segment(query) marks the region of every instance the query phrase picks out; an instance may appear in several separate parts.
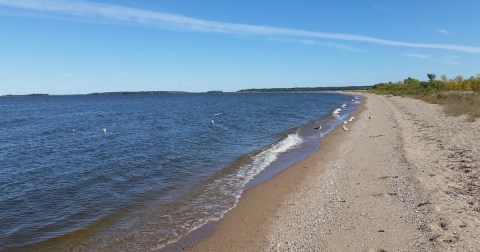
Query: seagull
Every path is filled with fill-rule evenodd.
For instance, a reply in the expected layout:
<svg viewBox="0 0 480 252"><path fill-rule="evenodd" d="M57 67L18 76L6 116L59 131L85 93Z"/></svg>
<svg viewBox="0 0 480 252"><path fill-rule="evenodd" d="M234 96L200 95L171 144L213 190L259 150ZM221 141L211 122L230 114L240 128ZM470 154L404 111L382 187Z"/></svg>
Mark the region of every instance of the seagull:
<svg viewBox="0 0 480 252"><path fill-rule="evenodd" d="M107 132L107 129L106 128L102 128L102 132L105 133Z"/></svg>
<svg viewBox="0 0 480 252"><path fill-rule="evenodd" d="M212 118L211 122L213 125L215 123L213 119Z"/></svg>
<svg viewBox="0 0 480 252"><path fill-rule="evenodd" d="M221 113L218 113L214 114L214 116L218 116L222 114Z"/></svg>
<svg viewBox="0 0 480 252"><path fill-rule="evenodd" d="M347 124L348 121L346 120L345 119L343 123L346 124Z"/></svg>
<svg viewBox="0 0 480 252"><path fill-rule="evenodd" d="M372 116L369 116L368 119L372 119Z"/></svg>
<svg viewBox="0 0 480 252"><path fill-rule="evenodd" d="M355 119L353 115L348 121L350 122L354 120Z"/></svg>
<svg viewBox="0 0 480 252"><path fill-rule="evenodd" d="M72 129L72 132L76 132L76 129Z"/></svg>
<svg viewBox="0 0 480 252"><path fill-rule="evenodd" d="M342 127L345 131L349 131L349 129L344 125L342 125Z"/></svg>
<svg viewBox="0 0 480 252"><path fill-rule="evenodd" d="M323 127L321 125L317 126L313 128L319 130Z"/></svg>
<svg viewBox="0 0 480 252"><path fill-rule="evenodd" d="M344 108L348 105L344 104L340 107Z"/></svg>

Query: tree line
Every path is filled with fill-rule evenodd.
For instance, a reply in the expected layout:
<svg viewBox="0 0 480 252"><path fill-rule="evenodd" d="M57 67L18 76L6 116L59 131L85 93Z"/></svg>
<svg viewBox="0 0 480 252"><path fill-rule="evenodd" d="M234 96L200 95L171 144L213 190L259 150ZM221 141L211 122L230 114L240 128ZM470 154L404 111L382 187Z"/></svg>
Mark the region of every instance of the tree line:
<svg viewBox="0 0 480 252"><path fill-rule="evenodd" d="M374 85L371 90L376 93L391 93L397 95L411 95L426 94L445 91L471 91L480 92L480 74L466 78L462 76L457 76L452 79L448 78L446 75L442 75L438 81L434 73L427 73L428 81L421 81L417 79L409 77L401 81L397 82L379 83Z"/></svg>
<svg viewBox="0 0 480 252"><path fill-rule="evenodd" d="M265 88L249 89L245 89L237 91L237 92L242 93L255 93L276 92L306 92L327 91L331 91L352 90L365 90L373 87L371 86L342 86L340 87L305 87L283 88Z"/></svg>

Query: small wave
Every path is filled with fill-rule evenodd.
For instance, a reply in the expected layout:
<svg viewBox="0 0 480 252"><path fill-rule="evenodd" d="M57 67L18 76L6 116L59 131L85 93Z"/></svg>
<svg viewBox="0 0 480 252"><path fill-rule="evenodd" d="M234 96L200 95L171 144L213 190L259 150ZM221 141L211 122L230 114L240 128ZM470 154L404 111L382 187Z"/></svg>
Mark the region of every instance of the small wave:
<svg viewBox="0 0 480 252"><path fill-rule="evenodd" d="M344 104L340 107L345 108L346 108L347 104Z"/></svg>
<svg viewBox="0 0 480 252"><path fill-rule="evenodd" d="M190 218L180 227L185 231L190 232L199 228L208 222L221 220L224 214L236 206L246 185L249 182L277 159L280 154L292 149L302 143L303 139L297 133L287 135L288 136L276 143L250 156L250 162L241 166L234 172L224 177L216 179L206 187L202 194L192 201L187 204L191 207L184 206L184 210L190 208L191 213L195 212L196 218ZM178 241L179 237L173 234L173 237L166 237L160 240L158 245L152 249L160 249L173 242ZM180 230L174 230L175 233L183 232ZM161 243L168 241L165 245Z"/></svg>
<svg viewBox="0 0 480 252"><path fill-rule="evenodd" d="M264 150L253 157L252 163L240 168L236 175L242 174L245 178L245 182L243 186L257 175L269 165L277 159L278 155L289 150L302 143L302 139L299 135L295 133L296 134L289 134L286 138L270 147Z"/></svg>
<svg viewBox="0 0 480 252"><path fill-rule="evenodd" d="M233 206L232 204L216 218L212 220L217 220L222 217L225 212L231 209L236 204L242 193L244 188L247 184L250 181L278 158L279 154L283 153L299 145L304 140L296 133L294 134L290 134L282 140L251 156L251 162L239 167L237 171L225 177L216 180L208 187L207 191L219 192L226 196L230 195L235 198Z"/></svg>
<svg viewBox="0 0 480 252"><path fill-rule="evenodd" d="M336 108L338 109L335 109L332 113L333 116L338 118L339 116L339 114L342 109L340 108Z"/></svg>

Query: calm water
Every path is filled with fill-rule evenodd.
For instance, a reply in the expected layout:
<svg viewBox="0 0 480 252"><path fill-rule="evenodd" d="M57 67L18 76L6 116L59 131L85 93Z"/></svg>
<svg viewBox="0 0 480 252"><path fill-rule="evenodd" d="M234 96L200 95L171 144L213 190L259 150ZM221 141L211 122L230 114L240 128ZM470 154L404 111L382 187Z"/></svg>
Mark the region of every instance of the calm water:
<svg viewBox="0 0 480 252"><path fill-rule="evenodd" d="M246 185L255 178L259 180L269 177L276 171L304 157L318 148L318 139L355 109L359 102L351 96L327 93L224 94L139 95L24 97L0 97L0 250L20 247L33 250L148 250L162 247L209 221L216 220L235 205ZM337 108L338 118L332 114ZM322 130L313 129L321 124Z"/></svg>

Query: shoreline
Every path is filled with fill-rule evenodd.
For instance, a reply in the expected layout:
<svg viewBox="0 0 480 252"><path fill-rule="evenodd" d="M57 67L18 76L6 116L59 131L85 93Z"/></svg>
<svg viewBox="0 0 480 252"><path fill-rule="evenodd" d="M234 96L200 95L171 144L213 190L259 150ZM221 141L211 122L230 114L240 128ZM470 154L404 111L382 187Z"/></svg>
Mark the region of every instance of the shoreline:
<svg viewBox="0 0 480 252"><path fill-rule="evenodd" d="M284 169L270 178L245 190L236 206L231 210L225 214L223 218L217 222L209 223L186 236L174 243L168 245L159 251L177 251L182 250L199 251L214 250L212 251L229 250L250 250L267 249L267 245L263 242L252 243L259 236L266 236L268 232L268 224L274 220L275 214L272 214L282 203L287 195L299 185L304 179L310 175L313 163L325 161L325 153L334 151L345 132L339 123L332 132L320 139L320 148L305 158ZM352 114L355 118L365 110L365 106L366 98L360 95L362 101L358 108ZM351 127L355 124L356 120L354 120L347 125ZM231 242L238 239L235 248ZM348 95L357 96L360 94L354 93ZM242 234L240 239L237 234ZM212 248L210 244L216 244Z"/></svg>
<svg viewBox="0 0 480 252"><path fill-rule="evenodd" d="M362 94L363 102L356 114L355 124L350 124L351 131L346 132L338 128L321 140L320 150L279 173L269 180L246 191L235 208L230 211L212 228L212 232L191 246L169 246L168 251L186 250L193 251L362 251L436 251L440 250L475 251L480 245L480 165L479 150L480 136L471 133L480 130L480 121L468 122L465 116L455 117L445 115L441 106L407 98L378 96L369 94Z"/></svg>
<svg viewBox="0 0 480 252"><path fill-rule="evenodd" d="M247 184L238 203L219 220L210 222L192 231L187 235L174 242L163 247L158 251L175 251L196 249L198 245L211 237L217 230L219 226L223 226L224 218L239 218L244 219L247 217L243 215L239 217L235 209L239 208L243 209L245 205L254 205L257 207L261 204L265 204L265 202L272 202L270 198L273 193L280 198L287 193L288 190L282 190L281 194L273 192L279 187L265 186L264 183L271 184L274 179L279 176L285 176L281 184L285 183L285 180L289 180L288 187L294 187L302 180L305 175L297 176L292 173L287 171L315 155L319 155L326 147L322 146L328 142L333 142L332 135L339 135L343 133L342 124L339 124L327 131L325 135L318 140L319 148L298 161L279 169L282 165L278 167L270 167L264 170L249 182ZM351 112L349 116L357 116L364 108L365 98L356 93L338 92L337 93L351 96L353 98L358 95L361 100L360 104ZM230 230L230 221L227 221L227 229ZM271 204L266 204L264 208L270 208ZM349 127L355 123L355 120L349 123ZM251 214L257 210L249 210ZM271 208L265 211L272 211ZM289 175L280 175L286 173ZM231 215L235 217L226 217ZM241 201L248 201L244 203Z"/></svg>

